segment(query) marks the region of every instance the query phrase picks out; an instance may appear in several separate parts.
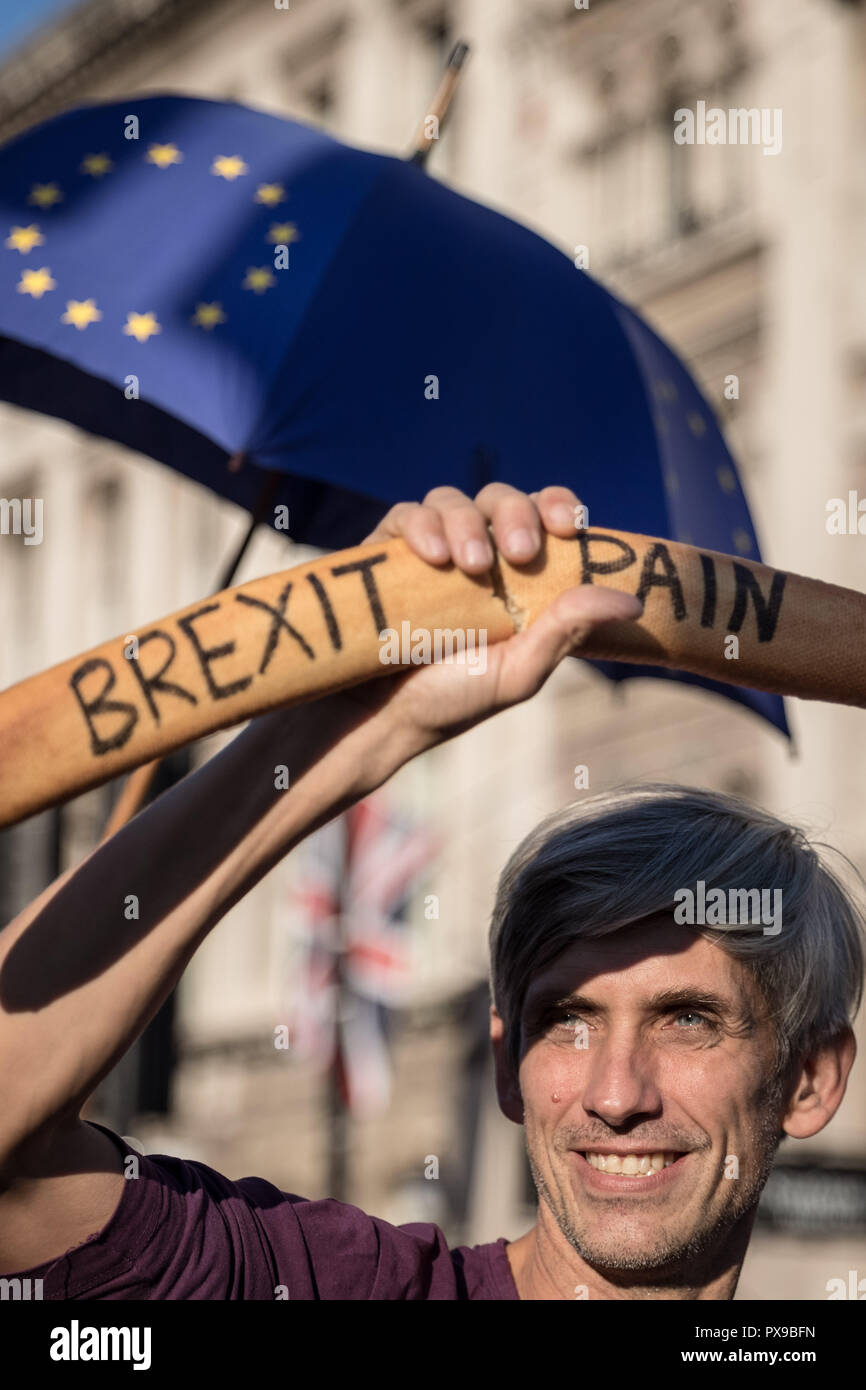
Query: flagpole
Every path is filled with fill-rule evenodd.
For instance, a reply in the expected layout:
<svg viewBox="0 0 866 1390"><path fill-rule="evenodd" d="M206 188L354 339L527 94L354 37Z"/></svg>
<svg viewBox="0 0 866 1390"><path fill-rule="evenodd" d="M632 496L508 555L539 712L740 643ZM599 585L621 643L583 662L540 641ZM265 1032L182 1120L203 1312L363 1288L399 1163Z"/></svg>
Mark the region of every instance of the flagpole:
<svg viewBox="0 0 866 1390"><path fill-rule="evenodd" d="M342 1021L348 1001L343 966L346 944L345 917L348 907L344 889L350 878L351 834L347 816L342 816L343 836L343 851L341 871L336 898L337 908L334 923L333 967L334 979L333 1008L334 1030L334 1044L329 1068L327 1093L329 1141L327 1195L339 1201L346 1201L348 1193L349 1117L346 1101L346 1083L347 1071L343 1055L343 1036Z"/></svg>

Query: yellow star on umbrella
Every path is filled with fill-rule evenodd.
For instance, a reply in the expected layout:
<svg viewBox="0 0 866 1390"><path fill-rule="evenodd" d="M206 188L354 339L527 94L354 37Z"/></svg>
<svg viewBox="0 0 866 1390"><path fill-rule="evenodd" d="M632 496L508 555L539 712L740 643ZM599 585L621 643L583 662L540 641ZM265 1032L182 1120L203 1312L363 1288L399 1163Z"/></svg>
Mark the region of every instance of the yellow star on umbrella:
<svg viewBox="0 0 866 1390"><path fill-rule="evenodd" d="M275 284L275 279L271 271L266 267L258 267L256 268L248 268L246 277L243 283L243 288L252 290L258 294Z"/></svg>
<svg viewBox="0 0 866 1390"><path fill-rule="evenodd" d="M56 183L36 184L32 187L27 201L43 208L49 208L61 200L63 196Z"/></svg>
<svg viewBox="0 0 866 1390"><path fill-rule="evenodd" d="M184 157L175 144L160 144L150 144L145 159L162 169L181 162Z"/></svg>
<svg viewBox="0 0 866 1390"><path fill-rule="evenodd" d="M123 329L124 334L135 337L139 343L144 343L153 335L161 332L161 327L158 323L153 312L142 314L130 311L127 315L127 322Z"/></svg>
<svg viewBox="0 0 866 1390"><path fill-rule="evenodd" d="M248 172L248 167L241 157L237 156L221 156L214 159L211 169L212 173L230 181Z"/></svg>
<svg viewBox="0 0 866 1390"><path fill-rule="evenodd" d="M223 311L222 306L218 301L211 303L200 303L196 305L195 315L192 320L193 324L208 330L221 323L226 322L226 316Z"/></svg>
<svg viewBox="0 0 866 1390"><path fill-rule="evenodd" d="M104 153L87 155L83 160L80 168L82 173L87 173L95 177L99 177L108 172L113 168L113 163L109 156Z"/></svg>
<svg viewBox="0 0 866 1390"><path fill-rule="evenodd" d="M26 227L13 226L5 243L8 248L18 250L23 254L28 254L35 246L44 244L44 237L36 223Z"/></svg>
<svg viewBox="0 0 866 1390"><path fill-rule="evenodd" d="M283 187L281 184L272 183L260 185L256 192L256 201L264 204L268 206L275 206L281 202L286 200L287 196Z"/></svg>
<svg viewBox="0 0 866 1390"><path fill-rule="evenodd" d="M282 224L273 224L269 229L266 239L274 244L290 244L300 239L300 234L295 223L284 223Z"/></svg>
<svg viewBox="0 0 866 1390"><path fill-rule="evenodd" d="M61 322L73 325L79 330L86 328L90 323L101 320L102 316L93 299L88 299L84 301L77 301L71 300L67 302L66 311L61 317Z"/></svg>
<svg viewBox="0 0 866 1390"><path fill-rule="evenodd" d="M52 277L49 268L44 267L39 269L27 269L22 272L22 276L17 288L19 292L29 294L38 299L47 291L56 288L56 283Z"/></svg>

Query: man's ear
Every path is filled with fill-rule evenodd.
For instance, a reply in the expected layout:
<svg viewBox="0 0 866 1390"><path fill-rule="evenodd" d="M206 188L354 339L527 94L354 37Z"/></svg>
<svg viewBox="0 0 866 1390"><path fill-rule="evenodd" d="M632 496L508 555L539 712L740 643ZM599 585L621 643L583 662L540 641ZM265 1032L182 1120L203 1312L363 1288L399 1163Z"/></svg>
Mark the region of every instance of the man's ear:
<svg viewBox="0 0 866 1390"><path fill-rule="evenodd" d="M848 1077L856 1055L856 1040L852 1030L846 1027L832 1041L804 1060L796 1078L782 1126L787 1135L798 1138L808 1138L820 1132L834 1116L844 1096Z"/></svg>
<svg viewBox="0 0 866 1390"><path fill-rule="evenodd" d="M490 1006L490 1034L494 1055L496 1086L499 1106L505 1116L517 1124L523 1124L524 1116L524 1109L518 1082L511 1068L507 1053L504 1024L495 1006Z"/></svg>

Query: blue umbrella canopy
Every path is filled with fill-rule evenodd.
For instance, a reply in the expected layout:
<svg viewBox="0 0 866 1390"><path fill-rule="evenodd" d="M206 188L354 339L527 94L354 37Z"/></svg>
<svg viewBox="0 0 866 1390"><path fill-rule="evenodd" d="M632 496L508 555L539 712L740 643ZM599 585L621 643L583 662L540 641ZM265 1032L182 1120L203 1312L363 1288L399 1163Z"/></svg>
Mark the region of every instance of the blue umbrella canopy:
<svg viewBox="0 0 866 1390"><path fill-rule="evenodd" d="M759 560L759 550L735 466L709 407L679 359L639 317L545 240L519 224L444 187L410 162L345 146L316 129L230 103L163 95L77 109L34 128L0 149L0 397L54 415L147 454L252 511L267 474L279 475L268 500L289 507L291 535L324 548L357 543L392 504L446 482L472 493L495 478L529 491L555 480L574 487L589 509L591 524L649 533ZM744 703L787 732L780 697L673 674ZM615 679L663 670L594 662Z"/></svg>

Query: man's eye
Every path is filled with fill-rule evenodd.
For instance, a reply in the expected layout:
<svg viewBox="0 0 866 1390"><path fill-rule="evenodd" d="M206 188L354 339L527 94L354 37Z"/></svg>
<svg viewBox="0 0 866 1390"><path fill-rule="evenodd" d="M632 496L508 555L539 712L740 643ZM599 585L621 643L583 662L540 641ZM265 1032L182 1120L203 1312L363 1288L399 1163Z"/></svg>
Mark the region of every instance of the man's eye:
<svg viewBox="0 0 866 1390"><path fill-rule="evenodd" d="M688 1019L692 1021L689 1026L693 1027L701 1025L706 1026L712 1026L710 1020L705 1016L695 1011L684 1011L675 1017L677 1022L683 1019Z"/></svg>
<svg viewBox="0 0 866 1390"><path fill-rule="evenodd" d="M551 1022L565 1029L570 1032L575 1032L575 1030L583 1025L583 1021L580 1016L572 1012L564 1012L552 1016Z"/></svg>

